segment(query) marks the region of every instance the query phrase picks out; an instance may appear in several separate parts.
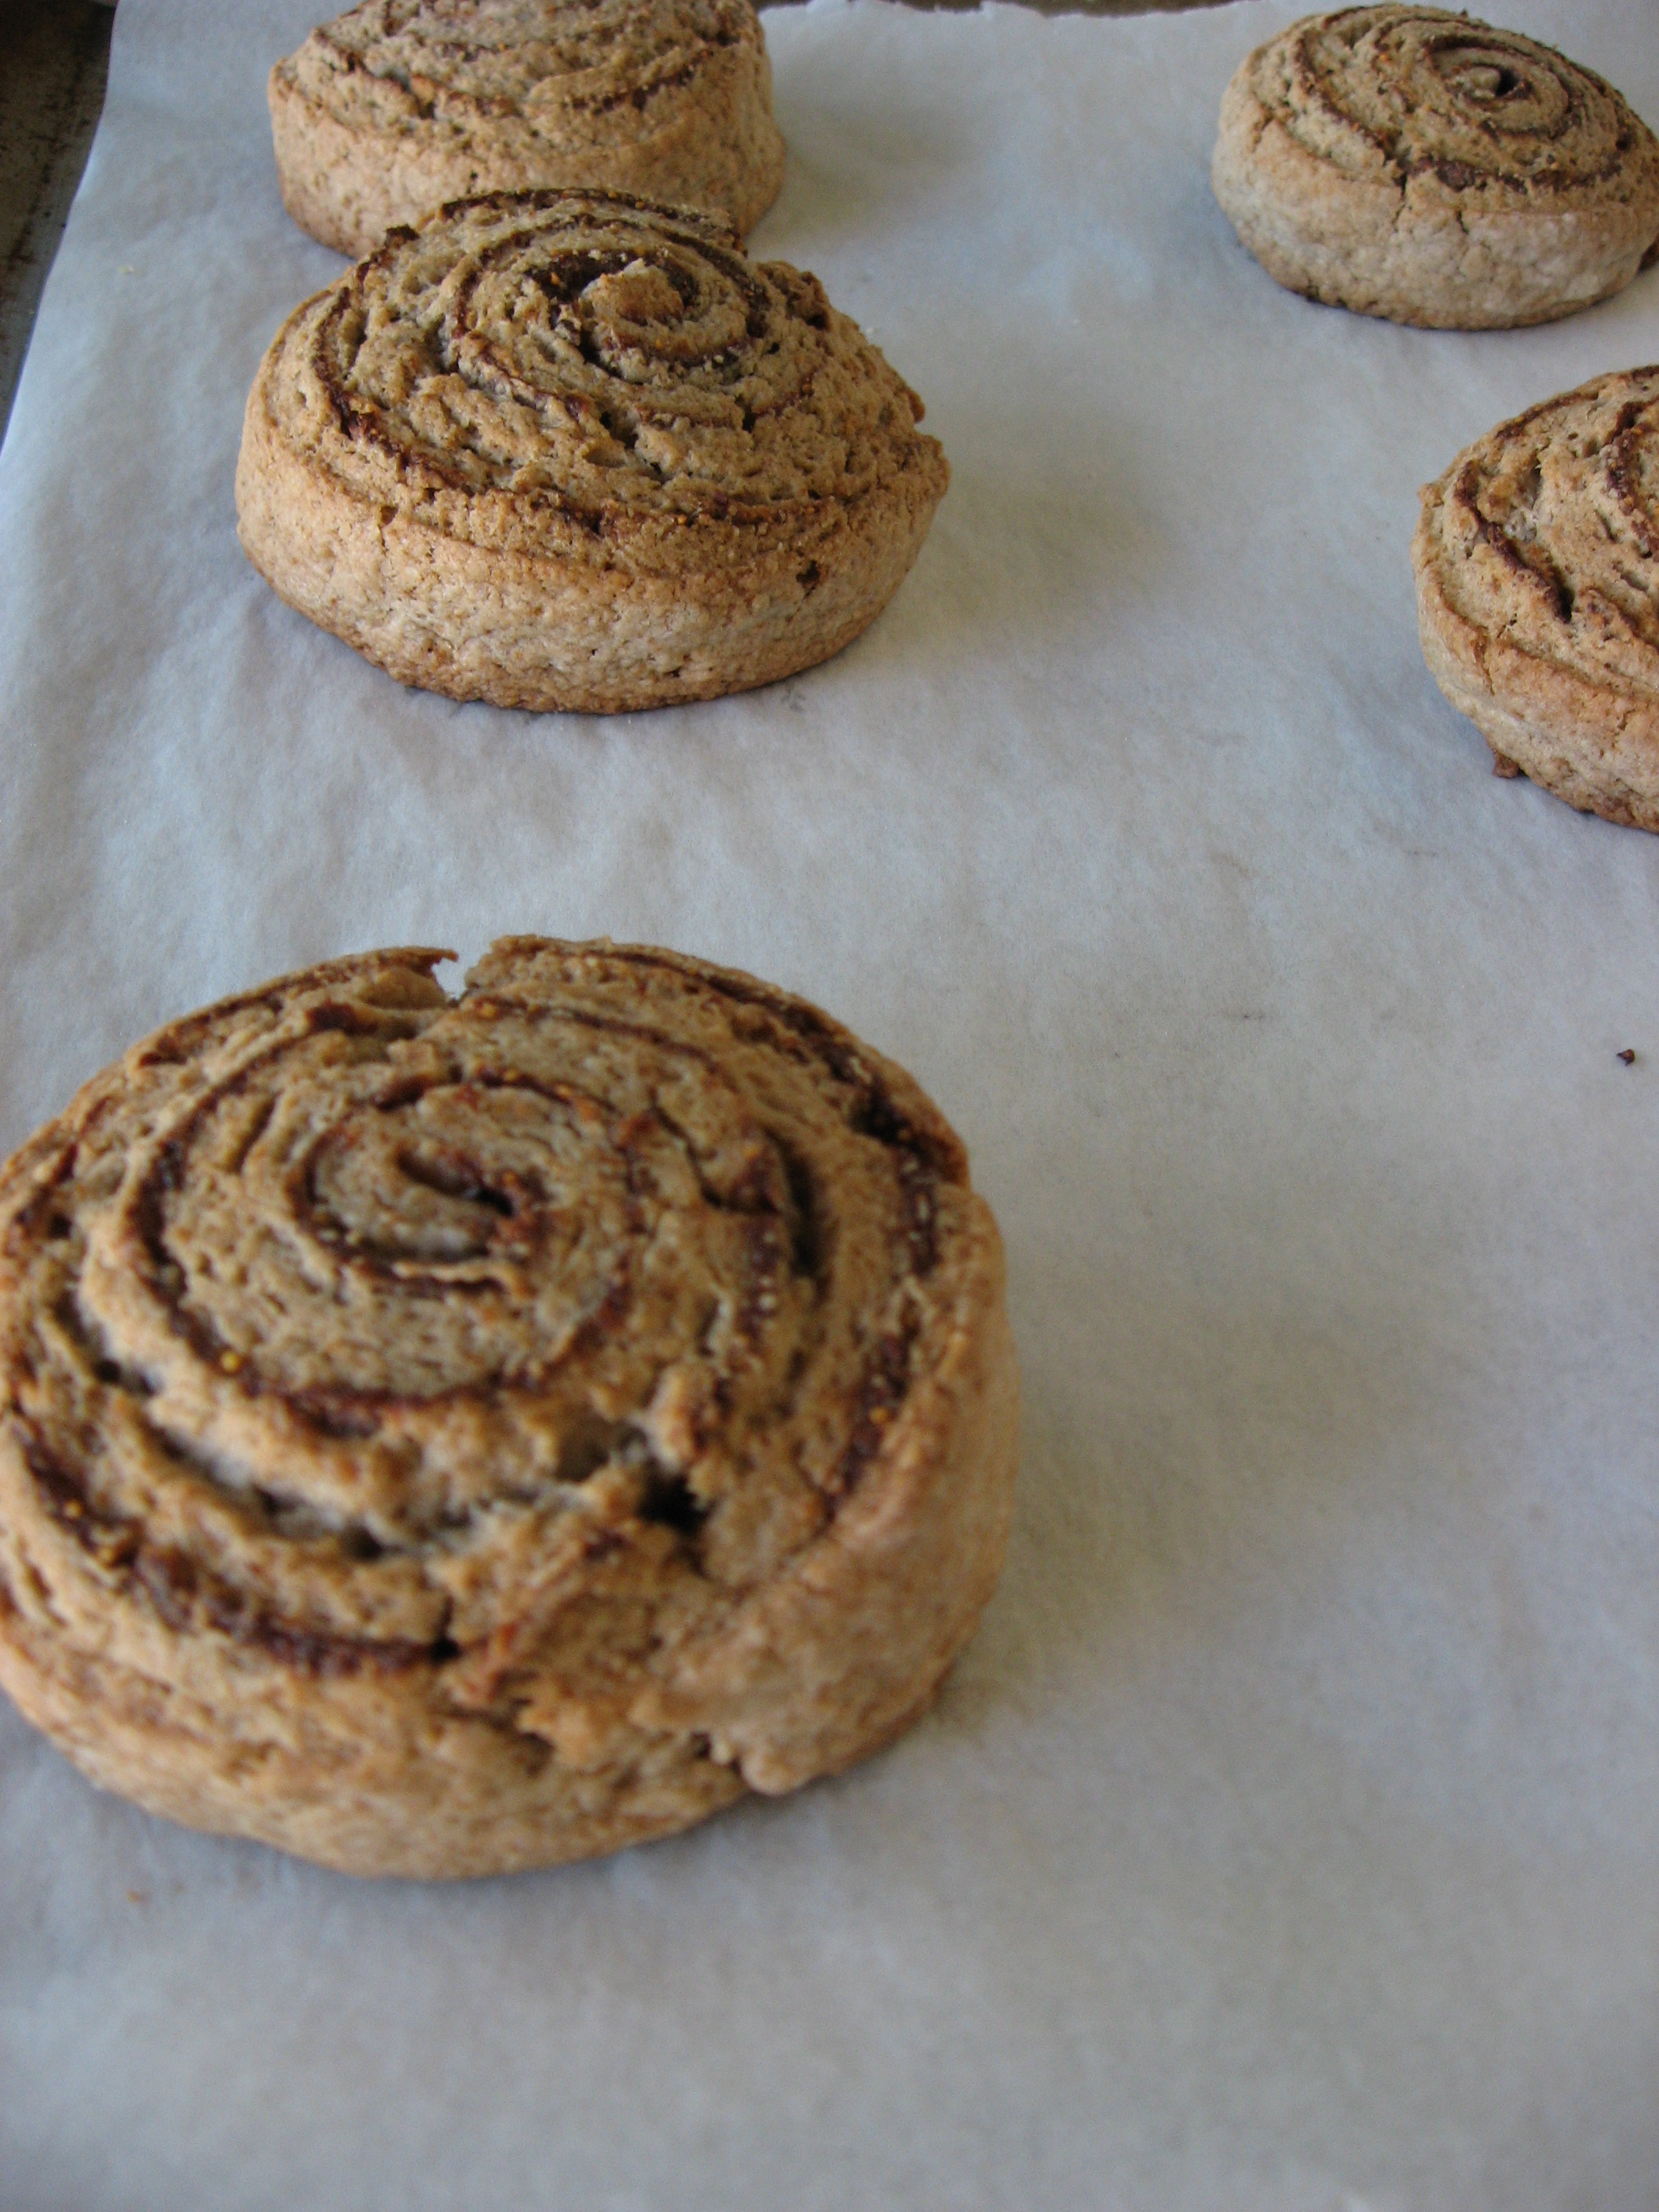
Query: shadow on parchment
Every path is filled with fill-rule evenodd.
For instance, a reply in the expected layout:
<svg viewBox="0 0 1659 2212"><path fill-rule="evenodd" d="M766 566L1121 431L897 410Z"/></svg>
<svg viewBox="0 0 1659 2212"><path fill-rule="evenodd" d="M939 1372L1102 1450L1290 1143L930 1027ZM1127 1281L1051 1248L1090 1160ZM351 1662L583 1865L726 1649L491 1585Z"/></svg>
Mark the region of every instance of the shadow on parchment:
<svg viewBox="0 0 1659 2212"><path fill-rule="evenodd" d="M915 567L870 634L866 653L936 675L945 682L966 667L984 678L983 712L1006 711L1017 721L1053 702L1055 690L1098 690L1097 666L1117 625L1132 623L1169 568L1172 550L1166 529L1137 479L1130 442L1109 412L1079 418L1038 391L1001 406L994 396L945 394L922 424L943 442L952 477Z"/></svg>
<svg viewBox="0 0 1659 2212"><path fill-rule="evenodd" d="M1247 1613L1276 1623L1316 1583L1353 1517L1425 1482L1449 1479L1443 1410L1472 1387L1455 1340L1458 1291L1418 1267L1406 1275L1382 1224L1369 1282L1344 1281L1264 1302L1235 1275L1235 1296L1212 1298L1186 1255L1066 1285L1032 1253L1048 1279L1021 1299L1019 1254L1012 1253L1016 1339L1022 1344L1024 1407L1017 1514L1005 1577L976 1636L945 1685L932 1724L972 1737L1011 1714L1024 1723L1065 1710L1080 1690L1139 1689L1170 1668L1188 1680L1194 1656L1236 1651Z"/></svg>

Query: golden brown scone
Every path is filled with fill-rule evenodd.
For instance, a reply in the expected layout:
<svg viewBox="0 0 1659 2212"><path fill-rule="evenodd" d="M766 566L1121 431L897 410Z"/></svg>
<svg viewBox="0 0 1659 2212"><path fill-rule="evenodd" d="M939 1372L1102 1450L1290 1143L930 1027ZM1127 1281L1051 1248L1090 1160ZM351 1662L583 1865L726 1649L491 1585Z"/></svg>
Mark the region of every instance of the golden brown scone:
<svg viewBox="0 0 1659 2212"><path fill-rule="evenodd" d="M1565 316L1620 289L1634 276L1659 233L1659 141L1612 87L1546 46L1459 15L1410 4L1355 7L1305 19L1262 45L1239 66L1224 97L1212 174L1216 196L1244 244L1279 283L1316 300L1409 324L1462 329L1528 325Z"/></svg>
<svg viewBox="0 0 1659 2212"><path fill-rule="evenodd" d="M768 683L829 657L873 621L912 565L949 478L941 447L916 429L922 404L810 276L781 264L752 264L719 221L611 194L550 192L463 202L407 230L291 315L265 357L248 401L236 485L242 544L287 602L409 684L507 707L611 712L705 698Z"/></svg>
<svg viewBox="0 0 1659 2212"><path fill-rule="evenodd" d="M318 239L355 258L374 249L393 226L412 223L445 202L483 193L575 185L617 189L717 213L746 233L778 194L785 151L772 116L770 71L760 21L748 0L367 0L313 33L270 73L268 89L279 183L289 214Z"/></svg>
<svg viewBox="0 0 1659 2212"><path fill-rule="evenodd" d="M1470 446L1423 495L1413 550L1423 652L1442 690L1483 732L1503 773L1522 772L1580 809L1649 830L1659 829L1659 367L1604 376L1535 407Z"/></svg>
<svg viewBox="0 0 1659 2212"><path fill-rule="evenodd" d="M172 1024L93 1080L0 1171L0 1684L92 1778L189 1826L250 1836L353 1873L469 1876L557 1863L678 1830L746 1791L785 1792L882 1746L927 1707L998 1579L1012 1505L1018 1395L998 1234L954 1134L911 1079L811 1006L745 975L663 951L516 938L498 942L451 1001L431 976L441 952L393 950L322 964Z"/></svg>

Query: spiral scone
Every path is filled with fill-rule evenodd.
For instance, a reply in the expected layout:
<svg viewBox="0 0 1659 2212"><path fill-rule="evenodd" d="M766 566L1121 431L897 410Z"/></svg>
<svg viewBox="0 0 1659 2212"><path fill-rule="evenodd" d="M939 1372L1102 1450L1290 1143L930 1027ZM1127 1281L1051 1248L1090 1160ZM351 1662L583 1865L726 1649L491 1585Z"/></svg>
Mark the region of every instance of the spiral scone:
<svg viewBox="0 0 1659 2212"><path fill-rule="evenodd" d="M909 1079L812 1007L744 975L661 951L518 939L498 943L451 1001L431 976L441 953L396 950L320 965L172 1024L94 1079L0 1173L0 1683L89 1775L159 1813L368 1875L469 1875L551 1863L678 1830L745 1792L783 1792L881 1746L925 1708L995 1584L1012 1508L1018 1389L996 1230L953 1133Z"/></svg>
<svg viewBox="0 0 1659 2212"><path fill-rule="evenodd" d="M1478 725L1503 773L1522 772L1578 808L1620 823L1659 830L1659 366L1605 376L1537 406L1475 441L1425 491L1413 547L1421 642L1429 667L1449 699Z"/></svg>
<svg viewBox="0 0 1659 2212"><path fill-rule="evenodd" d="M777 196L785 154L772 114L770 71L760 21L748 0L367 0L313 33L271 72L267 90L283 203L304 229L354 258L374 249L393 226L414 222L445 202L484 192L577 185L617 189L720 214L745 233Z"/></svg>
<svg viewBox="0 0 1659 2212"><path fill-rule="evenodd" d="M605 193L540 193L464 202L404 232L290 316L264 361L248 401L235 489L244 550L284 599L408 684L508 707L608 712L701 699L770 682L832 655L872 623L913 563L949 478L941 447L917 429L922 404L808 273L749 259L718 221Z"/></svg>
<svg viewBox="0 0 1659 2212"><path fill-rule="evenodd" d="M1610 85L1544 45L1449 11L1411 5L1354 7L1301 21L1261 46L1242 63L1224 93L1212 172L1214 193L1243 243L1279 283L1316 300L1413 325L1462 329L1517 325L1558 319L1619 290L1633 277L1659 234L1659 141Z"/></svg>

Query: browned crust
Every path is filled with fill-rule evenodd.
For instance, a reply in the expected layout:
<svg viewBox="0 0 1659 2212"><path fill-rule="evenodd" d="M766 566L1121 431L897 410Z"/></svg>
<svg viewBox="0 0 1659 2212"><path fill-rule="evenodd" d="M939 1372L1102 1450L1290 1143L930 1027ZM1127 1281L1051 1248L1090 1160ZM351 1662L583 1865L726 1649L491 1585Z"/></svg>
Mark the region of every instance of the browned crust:
<svg viewBox="0 0 1659 2212"><path fill-rule="evenodd" d="M278 435L266 402L269 357L247 400L236 479L239 538L250 561L287 604L361 653L402 684L456 699L532 711L611 714L706 700L763 686L826 660L862 634L890 600L919 555L943 489L944 469L930 441L897 495L889 486L844 507L827 505L787 542L741 520L702 515L683 525L684 563L667 574L466 544L400 515L380 516Z"/></svg>
<svg viewBox="0 0 1659 2212"><path fill-rule="evenodd" d="M1405 6L1345 9L1305 19L1261 46L1241 64L1224 92L1211 173L1214 194L1244 246L1282 286L1316 301L1425 328L1521 327L1560 319L1614 294L1634 278L1659 233L1659 144L1611 86L1539 43L1441 11ZM1310 147L1297 135L1300 119L1265 103L1258 89L1267 58L1295 52L1300 40L1351 18L1382 16L1438 24L1559 70L1561 80L1605 96L1620 124L1601 165L1567 184L1504 172L1500 154L1482 171L1425 152L1407 158L1347 112L1320 118L1313 87L1304 86L1312 121L1328 126L1332 146Z"/></svg>
<svg viewBox="0 0 1659 2212"><path fill-rule="evenodd" d="M353 1873L451 1876L492 1873L588 1855L681 1828L749 1789L772 1795L837 1769L889 1741L924 1709L992 1591L1006 1545L1017 1452L1018 1385L995 1224L966 1182L961 1145L912 1080L816 1009L745 975L653 950L510 939L497 945L453 1008L428 980L437 954L419 949L336 962L205 1008L138 1044L0 1169L0 1367L11 1377L0 1424L0 1680L22 1711L95 1780L186 1825L253 1837ZM899 1234L924 1305L890 1383L881 1346L839 1418L848 1425L817 1533L727 1604L696 1589L706 1626L633 1684L623 1723L603 1666L594 1712L561 1675L535 1691L549 1717L502 1720L487 1687L518 1632L500 1620L484 1644L343 1633L273 1616L238 1567L181 1534L175 1508L100 1503L71 1461L137 1415L90 1380L82 1413L65 1413L75 1367L41 1365L57 1322L38 1311L27 1286L79 1206L109 1260L103 1197L78 1195L77 1175L102 1176L111 1117L137 1113L139 1129L171 1099L200 1098L121 1186L153 1283L133 1285L146 1310L179 1306L162 1226L148 1227L150 1187L177 1193L205 1101L233 1096L241 1076L312 1038L374 1041L376 1023L410 1036L453 1013L511 1029L562 975L582 998L602 975L628 1035L677 1034L676 1006L726 1006L714 1028L823 1073L857 1129L888 1149L915 1202L901 1207ZM595 1527L581 1571L595 1595L655 1589L680 1540L615 1516ZM256 1409L276 1386L179 1309L176 1338L216 1385ZM297 1443L312 1421L337 1457L361 1449L301 1390L270 1417ZM950 1187L955 1226L945 1249L938 1193Z"/></svg>
<svg viewBox="0 0 1659 2212"><path fill-rule="evenodd" d="M447 207L293 313L268 351L249 397L235 484L241 544L283 599L403 682L457 697L538 711L621 712L716 696L775 681L837 653L879 614L916 558L950 473L938 444L915 429L921 404L824 297L815 278L777 264L757 269L717 222L617 193L491 195ZM647 381L585 362L553 394L487 361L473 382L459 373L482 267L510 254L581 276L601 261L592 240L607 241L611 267L643 251L696 273L710 301L676 313L731 315L699 373L726 380L694 387L683 367L681 326L668 317ZM426 443L408 420L347 387L333 349L354 345L368 309L418 264L423 284L471 250L472 275L444 310L459 365L440 374L424 362L405 410L424 404L429 386L487 409L504 382L515 437L529 441L531 489L502 464L480 483L478 465ZM677 459L635 465L625 497L587 451L614 419L642 453L652 440Z"/></svg>
<svg viewBox="0 0 1659 2212"><path fill-rule="evenodd" d="M1659 830L1659 716L1650 580L1659 546L1638 490L1659 380L1659 368L1607 375L1538 404L1472 444L1422 494L1412 548L1420 637L1426 663L1446 697L1480 728L1503 774L1524 774L1575 807L1623 825Z"/></svg>
<svg viewBox="0 0 1659 2212"><path fill-rule="evenodd" d="M1506 638L1481 630L1452 607L1437 569L1435 526L1437 506L1451 478L1449 474L1424 489L1413 550L1420 641L1427 666L1449 702L1476 724L1502 773L1523 775L1577 809L1620 825L1659 831L1659 714L1648 703L1512 645Z"/></svg>
<svg viewBox="0 0 1659 2212"><path fill-rule="evenodd" d="M274 65L266 84L276 165L284 206L301 228L353 260L373 251L394 226L413 223L438 205L482 192L569 186L611 188L722 214L744 235L777 198L784 174L785 147L773 119L770 66L757 19L752 41L708 51L698 60L695 102L682 99L665 121L650 129L631 104L619 105L617 137L566 148L544 138L529 149L514 137L494 137L484 122L455 142L430 129L352 125L307 95L297 82L292 57Z"/></svg>

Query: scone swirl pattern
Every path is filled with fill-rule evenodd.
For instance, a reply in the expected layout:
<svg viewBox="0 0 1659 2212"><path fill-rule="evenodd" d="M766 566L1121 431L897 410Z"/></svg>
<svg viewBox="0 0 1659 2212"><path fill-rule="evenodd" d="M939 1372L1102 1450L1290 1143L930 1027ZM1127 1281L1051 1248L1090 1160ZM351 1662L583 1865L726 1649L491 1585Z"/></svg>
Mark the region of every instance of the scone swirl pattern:
<svg viewBox="0 0 1659 2212"><path fill-rule="evenodd" d="M1312 297L1410 323L1466 328L1532 323L1569 313L1627 283L1659 234L1659 143L1617 91L1593 73L1536 41L1439 9L1389 5L1347 9L1294 25L1246 58L1226 92L1213 169L1216 193L1244 242L1279 281Z"/></svg>
<svg viewBox="0 0 1659 2212"><path fill-rule="evenodd" d="M1504 771L1520 770L1580 808L1619 822L1659 830L1659 367L1606 376L1545 403L1477 441L1424 494L1413 549L1421 636L1430 667L1449 699L1477 722Z"/></svg>
<svg viewBox="0 0 1659 2212"><path fill-rule="evenodd" d="M770 72L761 23L749 0L370 0L317 29L270 74L269 96L279 177L290 213L313 234L354 258L374 248L394 225L415 222L446 201L479 193L577 185L626 190L720 214L746 232L777 194L785 154L772 114Z"/></svg>
<svg viewBox="0 0 1659 2212"><path fill-rule="evenodd" d="M438 954L392 952L326 964L176 1024L134 1050L11 1160L0 1183L0 1680L95 1778L191 1824L247 1833L356 1871L465 1875L557 1861L682 1826L744 1790L788 1789L880 1743L926 1704L994 1585L1006 1531L1016 1391L994 1225L969 1187L960 1145L913 1084L815 1011L750 980L665 954L513 939L498 945L452 1002L430 975Z"/></svg>
<svg viewBox="0 0 1659 2212"><path fill-rule="evenodd" d="M598 708L651 705L747 687L824 658L872 620L913 561L949 476L937 443L917 430L921 403L807 273L751 261L718 222L611 195L551 193L484 199L449 209L385 247L292 316L267 356L249 400L237 485L242 538L249 555L286 599L409 683L502 704Z"/></svg>

